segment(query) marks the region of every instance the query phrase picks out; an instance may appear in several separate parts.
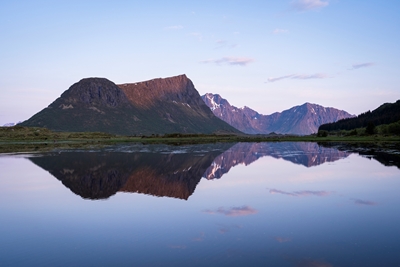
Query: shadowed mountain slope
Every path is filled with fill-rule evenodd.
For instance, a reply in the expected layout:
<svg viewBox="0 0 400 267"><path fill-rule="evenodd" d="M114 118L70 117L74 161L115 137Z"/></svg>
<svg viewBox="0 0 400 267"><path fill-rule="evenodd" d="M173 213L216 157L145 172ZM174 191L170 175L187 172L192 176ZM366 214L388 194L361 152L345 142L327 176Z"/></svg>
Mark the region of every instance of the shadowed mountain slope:
<svg viewBox="0 0 400 267"><path fill-rule="evenodd" d="M387 103L383 104L376 109L371 112L371 111L366 112L359 115L357 117L345 119L332 123L324 124L319 127L319 130L325 130L329 131L336 130L350 130L358 128L365 127L370 123L372 123L376 126L384 124L388 124L400 121L400 99L394 103Z"/></svg>
<svg viewBox="0 0 400 267"><path fill-rule="evenodd" d="M239 131L217 118L213 114L204 103L191 81L185 75L130 84L117 85L104 78L90 78L84 79L73 85L58 98L46 108L36 114L28 120L20 124L24 126L45 127L52 130L59 131L84 132L105 132L113 134L127 135L160 134L177 132L186 133L202 133L225 132L238 133Z"/></svg>
<svg viewBox="0 0 400 267"><path fill-rule="evenodd" d="M192 145L180 149L171 147L163 151L147 151L145 147L139 147L136 152L107 151L87 152L74 152L48 153L28 158L35 164L46 170L61 182L74 193L86 199L106 199L118 192L141 193L150 195L172 197L182 199L188 199L193 193L198 183L206 170L217 156L229 148L233 144L206 144L202 145Z"/></svg>
<svg viewBox="0 0 400 267"><path fill-rule="evenodd" d="M216 116L243 132L250 134L267 134L273 132L281 134L289 134L306 135L316 133L320 125L324 123L337 121L344 118L353 117L349 113L333 108L327 108L319 105L307 103L300 106L296 106L282 112L277 112L270 115L263 115L247 107L240 108L230 105L228 101L217 94L208 93L202 96L203 100Z"/></svg>
<svg viewBox="0 0 400 267"><path fill-rule="evenodd" d="M163 197L172 197L182 199L188 199L194 192L197 185L202 177L210 180L220 178L236 166L242 164L247 166L265 156L269 156L307 167L311 167L348 157L350 153L333 148L322 147L315 143L299 142L284 142L266 143L224 143L178 146L133 144L127 145L119 145L90 151L63 151L37 154L28 157L30 161L47 171L61 182L74 193L86 199L106 199L119 192L144 194Z"/></svg>

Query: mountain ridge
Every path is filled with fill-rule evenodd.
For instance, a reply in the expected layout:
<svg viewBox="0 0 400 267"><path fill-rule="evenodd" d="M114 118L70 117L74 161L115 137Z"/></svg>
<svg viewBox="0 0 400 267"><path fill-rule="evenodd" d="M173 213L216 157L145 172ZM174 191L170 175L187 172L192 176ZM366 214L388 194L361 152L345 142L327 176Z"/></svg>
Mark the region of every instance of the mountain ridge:
<svg viewBox="0 0 400 267"><path fill-rule="evenodd" d="M203 100L216 116L225 121L242 132L250 134L268 134L272 132L280 134L291 134L306 135L316 133L320 125L326 122L330 122L353 116L345 111L329 107L324 107L316 104L312 104L307 102L302 105L296 106L281 112L276 112L269 115L264 115L246 106L242 108L238 108L229 104L229 102L218 94L208 93L202 96Z"/></svg>
<svg viewBox="0 0 400 267"><path fill-rule="evenodd" d="M46 108L20 124L22 126L45 127L51 130L58 131L85 132L103 132L122 135L140 135L161 134L178 132L185 133L204 133L208 134L216 132L240 133L239 131L216 117L204 103L191 80L185 74L167 78L160 78L147 81L117 85L105 78L85 78L74 84Z"/></svg>

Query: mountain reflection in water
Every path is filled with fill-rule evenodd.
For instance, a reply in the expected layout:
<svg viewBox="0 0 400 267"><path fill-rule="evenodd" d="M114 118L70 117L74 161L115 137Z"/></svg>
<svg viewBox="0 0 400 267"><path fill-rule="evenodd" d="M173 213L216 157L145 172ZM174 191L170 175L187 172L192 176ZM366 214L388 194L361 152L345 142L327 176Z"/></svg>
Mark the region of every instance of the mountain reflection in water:
<svg viewBox="0 0 400 267"><path fill-rule="evenodd" d="M118 192L142 193L157 196L163 196L187 199L194 191L203 174L213 161L215 157L233 145L231 144L220 144L216 145L199 145L165 149L165 145L158 149L155 145L150 150L142 146L136 146L125 151L119 147L105 151L83 152L66 151L44 154L40 156L28 158L35 164L48 171L74 193L88 199L103 199L108 198Z"/></svg>
<svg viewBox="0 0 400 267"><path fill-rule="evenodd" d="M356 153L364 157L375 160L385 166L395 166L400 169L400 144L396 142L394 143L381 143L383 144L365 143L362 144L358 143L322 143L321 145L325 147L335 149L349 153Z"/></svg>
<svg viewBox="0 0 400 267"><path fill-rule="evenodd" d="M204 175L208 179L221 178L226 173L228 173L231 168L239 164L248 165L256 161L261 157L270 156L275 158L284 160L307 167L317 166L326 162L332 162L347 157L352 153L340 151L336 148L329 148L320 146L316 143L306 142L265 142L263 143L238 143L217 157Z"/></svg>
<svg viewBox="0 0 400 267"><path fill-rule="evenodd" d="M281 158L290 162L308 167L317 166L326 162L332 162L348 156L352 153L332 148L322 147L315 143L297 142L284 142L280 143L264 143L210 144L192 145L177 147L161 145L147 145L117 146L95 151L63 151L48 153L28 158L34 163L49 172L73 192L85 199L106 199L118 192L141 193L150 195L172 197L187 200L193 193L202 176L208 179L220 178L233 167L239 164L248 165L262 157L269 156L279 159Z"/></svg>
<svg viewBox="0 0 400 267"><path fill-rule="evenodd" d="M279 142L281 143L262 143L212 144L176 146L162 145L124 144L112 146L70 150L62 149L32 154L12 154L0 155L1 178L0 183L1 250L0 266L221 266L399 266L400 213L395 211L399 205L400 171L399 151L394 144L328 144ZM87 201L87 199L108 199L105 201Z"/></svg>

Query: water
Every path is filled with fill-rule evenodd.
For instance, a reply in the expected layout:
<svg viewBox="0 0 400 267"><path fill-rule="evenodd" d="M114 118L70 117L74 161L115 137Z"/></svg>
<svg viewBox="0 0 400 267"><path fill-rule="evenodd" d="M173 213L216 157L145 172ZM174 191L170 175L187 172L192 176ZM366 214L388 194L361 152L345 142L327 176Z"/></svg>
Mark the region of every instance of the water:
<svg viewBox="0 0 400 267"><path fill-rule="evenodd" d="M313 143L251 143L181 146L151 145L127 145L88 150L58 150L48 153L0 155L0 266L314 266L400 266L400 194L400 175L398 150L383 151L339 145L323 147Z"/></svg>

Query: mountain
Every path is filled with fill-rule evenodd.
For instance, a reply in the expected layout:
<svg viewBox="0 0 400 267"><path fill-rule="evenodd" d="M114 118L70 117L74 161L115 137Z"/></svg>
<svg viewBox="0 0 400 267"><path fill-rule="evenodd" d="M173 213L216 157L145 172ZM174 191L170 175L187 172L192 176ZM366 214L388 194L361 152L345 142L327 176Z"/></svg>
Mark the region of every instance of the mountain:
<svg viewBox="0 0 400 267"><path fill-rule="evenodd" d="M27 156L30 161L47 171L75 194L87 199L106 199L119 192L128 193L137 193L163 197L171 197L181 199L188 199L194 192L202 177L208 180L219 179L237 165L243 164L247 166L261 158L267 156L307 167L312 167L328 162L333 162L349 156L352 152L340 151L334 147L322 147L316 143L304 142L267 142L265 143L240 143L234 144L226 143L189 145L183 146L153 145L132 144L128 145L120 145L88 151L61 150Z"/></svg>
<svg viewBox="0 0 400 267"><path fill-rule="evenodd" d="M336 130L350 130L358 128L365 127L370 123L372 123L376 126L383 124L388 124L400 121L400 100L396 100L398 101L394 103L386 103L380 106L376 109L371 112L371 111L366 112L359 115L357 117L341 120L334 123L324 124L319 127L319 130L325 130L329 131Z"/></svg>
<svg viewBox="0 0 400 267"><path fill-rule="evenodd" d="M3 127L11 127L17 125L14 123L7 123L2 126Z"/></svg>
<svg viewBox="0 0 400 267"><path fill-rule="evenodd" d="M33 163L47 171L75 194L85 199L106 199L119 192L146 194L161 197L170 197L187 200L191 196L206 170L217 156L232 146L232 144L220 143L218 144L205 144L180 147L134 145L118 147L113 149L87 152L65 151L46 153L27 158Z"/></svg>
<svg viewBox="0 0 400 267"><path fill-rule="evenodd" d="M220 178L234 167L241 164L247 166L261 158L267 156L273 157L277 159L282 159L298 165L309 167L317 166L327 162L333 162L347 157L352 153L344 151L339 151L337 148L323 147L316 143L306 142L265 142L263 143L238 143L233 146L215 158L213 162L203 175L208 180Z"/></svg>
<svg viewBox="0 0 400 267"><path fill-rule="evenodd" d="M250 134L267 134L273 132L281 134L289 134L306 135L318 132L318 127L322 124L330 122L334 122L344 118L348 118L354 116L346 112L333 108L329 108L314 104L306 103L300 106L296 106L282 112L277 112L270 115L263 115L247 107L240 108L230 105L228 101L217 94L208 93L202 96L203 100L216 116L223 120L242 132Z"/></svg>
<svg viewBox="0 0 400 267"><path fill-rule="evenodd" d="M340 143L326 142L322 142L321 145L325 147L335 149L339 151L343 151L347 153L355 153L369 159L373 159L385 166L395 166L400 169L400 144L395 142L392 143L390 142L378 145L374 143L365 143L361 146L356 143Z"/></svg>
<svg viewBox="0 0 400 267"><path fill-rule="evenodd" d="M161 78L143 82L117 85L104 78L86 78L74 84L50 105L19 125L28 126L43 127L57 131L84 132L104 132L122 135L142 135L172 133L176 132L185 133L204 133L223 132L238 133L239 131L216 117L203 102L198 92L195 88L191 80L183 75L162 79Z"/></svg>

